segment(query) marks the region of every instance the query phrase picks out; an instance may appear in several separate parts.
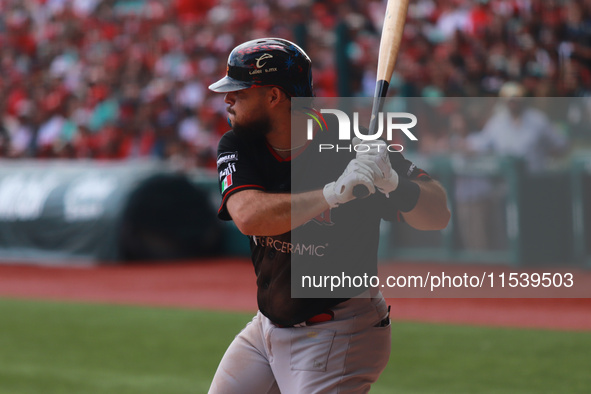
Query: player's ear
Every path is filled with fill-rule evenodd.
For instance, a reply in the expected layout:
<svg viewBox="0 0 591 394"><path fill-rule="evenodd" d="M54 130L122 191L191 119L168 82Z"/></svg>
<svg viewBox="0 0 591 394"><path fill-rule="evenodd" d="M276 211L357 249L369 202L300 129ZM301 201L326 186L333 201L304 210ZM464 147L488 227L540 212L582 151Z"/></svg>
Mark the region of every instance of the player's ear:
<svg viewBox="0 0 591 394"><path fill-rule="evenodd" d="M273 86L268 90L267 97L268 101L271 106L275 106L280 104L284 102L289 99L289 98L285 92L281 89L277 87Z"/></svg>

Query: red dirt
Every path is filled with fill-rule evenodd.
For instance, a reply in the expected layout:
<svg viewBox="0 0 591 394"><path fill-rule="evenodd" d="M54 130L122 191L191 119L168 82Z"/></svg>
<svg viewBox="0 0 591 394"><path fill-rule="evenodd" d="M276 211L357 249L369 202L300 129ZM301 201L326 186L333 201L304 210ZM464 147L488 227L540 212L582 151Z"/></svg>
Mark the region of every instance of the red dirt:
<svg viewBox="0 0 591 394"><path fill-rule="evenodd" d="M251 264L246 261L225 259L205 262L180 264L100 266L86 268L25 266L19 265L0 266L0 296L6 296L31 299L74 300L106 303L133 304L157 306L171 306L239 311L256 311L256 289Z"/></svg>
<svg viewBox="0 0 591 394"><path fill-rule="evenodd" d="M89 268L45 267L22 265L0 265L0 296L30 299L70 300L90 302L178 307L252 312L256 311L256 296L255 279L251 263L243 259L220 259L200 262L177 264L110 266L101 266ZM591 299L436 299L408 298L387 300L392 306L392 316L394 320L478 325L504 327L515 327L586 331L591 330Z"/></svg>

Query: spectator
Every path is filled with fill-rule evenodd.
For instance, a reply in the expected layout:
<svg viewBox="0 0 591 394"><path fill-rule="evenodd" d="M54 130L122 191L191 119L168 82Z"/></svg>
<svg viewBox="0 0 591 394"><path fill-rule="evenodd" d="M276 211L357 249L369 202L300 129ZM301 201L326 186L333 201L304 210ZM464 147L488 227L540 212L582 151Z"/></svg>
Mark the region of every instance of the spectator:
<svg viewBox="0 0 591 394"><path fill-rule="evenodd" d="M501 250L506 247L507 239L505 230L504 209L503 204L505 189L497 180L489 176L463 174L455 177L455 206L454 213L457 221L459 242L461 247L470 250ZM450 139L450 148L453 153L458 153L463 157L467 148L479 134L473 131L475 126L464 117L456 113L450 117L450 127L452 135Z"/></svg>
<svg viewBox="0 0 591 394"><path fill-rule="evenodd" d="M5 154L8 156L14 158L25 157L30 154L30 150L32 145L34 134L34 126L32 122L32 113L33 109L31 101L25 99L18 102L16 112L16 116L13 118L8 118L6 122L6 142L10 141L10 150Z"/></svg>
<svg viewBox="0 0 591 394"><path fill-rule="evenodd" d="M304 8L299 1L262 2L254 0L200 1L173 0L170 7L159 1L118 2L113 0L1 0L0 5L0 94L6 101L0 116L6 129L6 119L16 119L20 101L30 103L32 109L27 121L27 132L18 132L19 138L12 138L12 131L2 140L14 157L56 157L65 141L80 150L74 157L95 157L99 150L97 143L80 143L89 139L126 145L115 149L119 158L142 156L167 157L167 145L185 141L180 130L180 118L186 108L197 112L200 125L206 133L216 140L226 131L224 104L204 89L225 66L228 51L239 42L255 37L274 36L300 40L315 61L313 65L317 95L332 96L341 91L363 96L373 94L378 44L386 4L384 0L354 1L319 0ZM591 96L591 2L568 0L558 1L472 0L420 0L410 3L403 42L397 65L398 96L495 96L505 81L518 79L535 95ZM166 86L168 121L159 120L153 111L160 111L151 104L148 119L140 109L159 86ZM334 55L337 26L351 39L345 50L350 67L340 67ZM66 115L54 101L76 96L78 104L74 114ZM64 142L61 136L59 111L70 133ZM210 160L196 160L197 165L210 165ZM341 90L343 81L350 83L349 89ZM348 70L348 76L339 75L337 70ZM23 149L29 134L33 142ZM80 131L81 122L89 129ZM101 136L110 133L118 138ZM113 127L122 129L113 134ZM70 121L79 126L72 129Z"/></svg>
<svg viewBox="0 0 591 394"><path fill-rule="evenodd" d="M550 157L565 153L568 147L568 142L565 136L558 133L546 115L539 110L528 106L524 87L518 83L508 82L501 89L499 95L503 100L499 109L488 121L481 132L476 135L470 140L469 149L481 153L491 153L501 156L508 156L524 160L524 164L529 172L540 172L546 169Z"/></svg>

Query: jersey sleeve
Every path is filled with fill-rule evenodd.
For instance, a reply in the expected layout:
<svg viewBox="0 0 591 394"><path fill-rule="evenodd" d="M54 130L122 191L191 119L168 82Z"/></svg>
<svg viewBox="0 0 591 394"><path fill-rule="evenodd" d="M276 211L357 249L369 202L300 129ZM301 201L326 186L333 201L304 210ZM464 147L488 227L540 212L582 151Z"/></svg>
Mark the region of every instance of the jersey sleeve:
<svg viewBox="0 0 591 394"><path fill-rule="evenodd" d="M222 137L218 146L217 167L219 188L222 198L218 213L218 217L223 220L233 220L227 210L226 203L229 196L239 191L251 189L264 190L263 183L260 177L260 171L257 171L252 154L240 139L231 130Z"/></svg>
<svg viewBox="0 0 591 394"><path fill-rule="evenodd" d="M392 167L398 174L401 177L411 180L428 181L432 179L427 172L418 167L400 153L397 152L390 155L390 159ZM395 198L387 198L383 196L382 202L383 202L381 210L383 219L389 221L404 221L401 212L397 206L397 202Z"/></svg>

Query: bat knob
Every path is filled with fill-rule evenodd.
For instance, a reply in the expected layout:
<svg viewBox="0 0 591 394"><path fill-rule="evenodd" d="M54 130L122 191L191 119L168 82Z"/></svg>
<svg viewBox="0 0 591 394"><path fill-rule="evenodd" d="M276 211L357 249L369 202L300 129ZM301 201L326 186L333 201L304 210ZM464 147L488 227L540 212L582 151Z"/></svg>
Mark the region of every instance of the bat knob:
<svg viewBox="0 0 591 394"><path fill-rule="evenodd" d="M369 196L370 194L369 190L364 186L362 185L358 185L354 186L352 194L358 199L361 199Z"/></svg>

